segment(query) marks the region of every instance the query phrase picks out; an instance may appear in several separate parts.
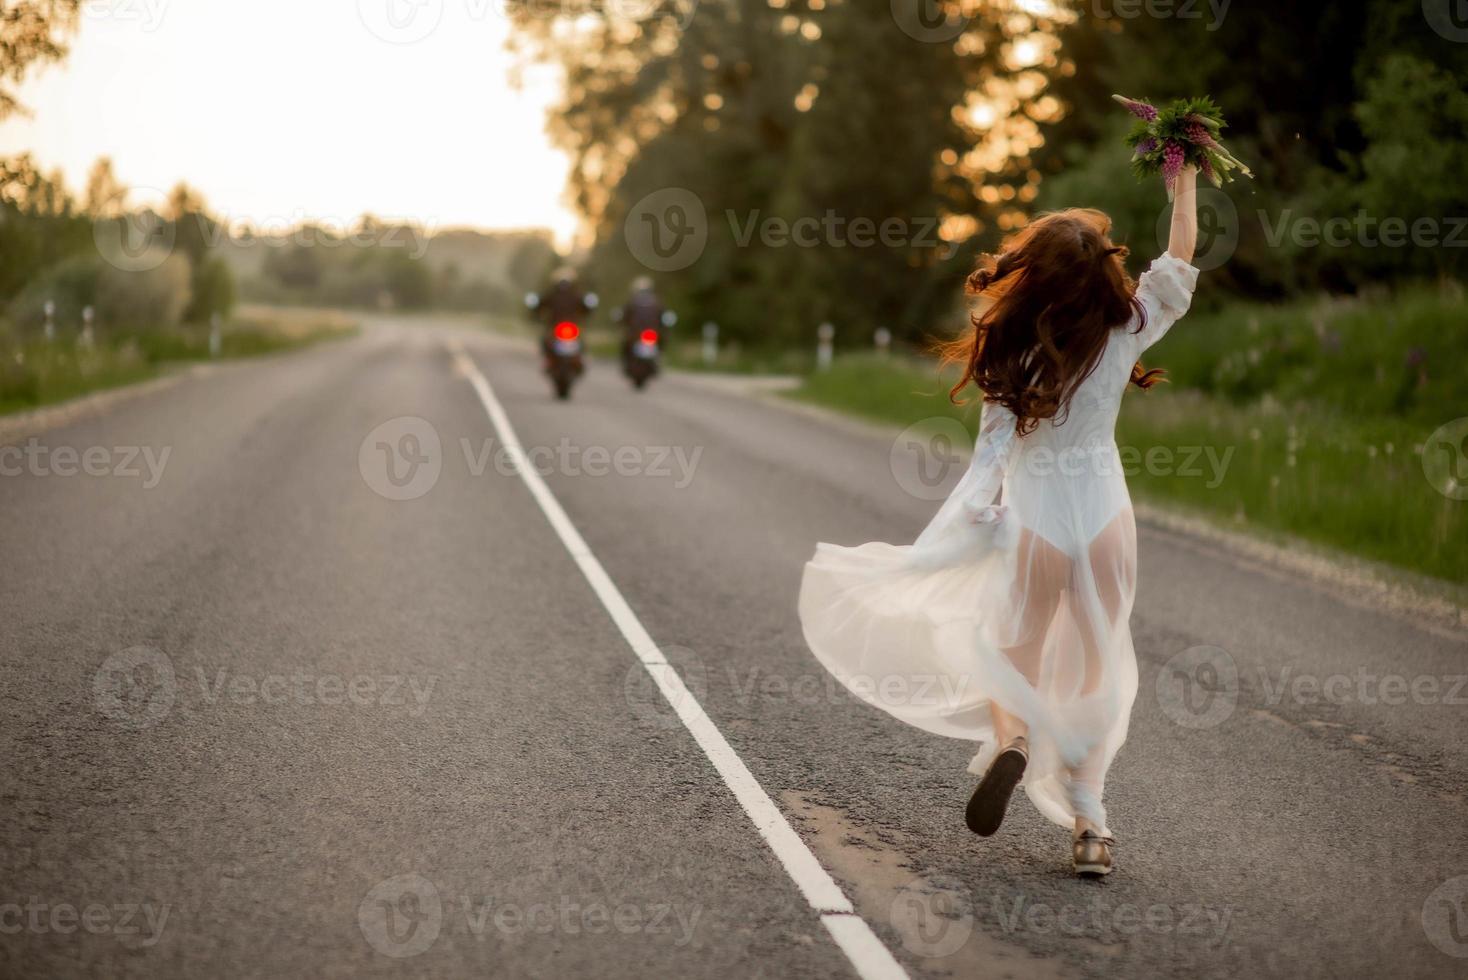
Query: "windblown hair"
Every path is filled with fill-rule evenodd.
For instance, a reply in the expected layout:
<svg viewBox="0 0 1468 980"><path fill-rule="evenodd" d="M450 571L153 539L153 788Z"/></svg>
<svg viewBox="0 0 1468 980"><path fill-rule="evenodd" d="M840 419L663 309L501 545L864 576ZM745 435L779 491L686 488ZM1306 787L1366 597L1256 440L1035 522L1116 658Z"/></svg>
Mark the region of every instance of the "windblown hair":
<svg viewBox="0 0 1468 980"><path fill-rule="evenodd" d="M969 295L992 300L990 306L972 315L973 332L940 347L944 362L965 364L965 373L951 393L954 402L970 383L979 387L985 400L1003 405L1017 417L1019 433L1032 432L1040 420L1065 416L1071 395L1099 364L1111 330L1127 324L1135 313L1142 329L1147 318L1123 263L1128 250L1109 241L1110 218L1092 209L1071 209L1042 215L1005 241L1001 254L983 257L965 285ZM1139 362L1132 370L1131 383L1145 389L1157 383L1164 372L1144 369Z"/></svg>

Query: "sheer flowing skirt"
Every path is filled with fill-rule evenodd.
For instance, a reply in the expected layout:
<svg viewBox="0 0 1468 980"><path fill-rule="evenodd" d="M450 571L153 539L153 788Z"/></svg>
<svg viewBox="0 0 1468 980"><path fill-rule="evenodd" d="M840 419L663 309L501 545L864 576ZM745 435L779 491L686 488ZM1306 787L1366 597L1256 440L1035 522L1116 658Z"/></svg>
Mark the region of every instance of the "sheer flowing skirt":
<svg viewBox="0 0 1468 980"><path fill-rule="evenodd" d="M981 774L995 752L992 707L997 705L1029 726L1030 762L1025 778L1026 792L1046 817L1068 827L1078 814L1106 827L1102 798L1106 772L1124 739L1137 688L1137 668L1128 623L1136 588L1136 526L1123 481L1119 499L1091 479L1083 490L1049 478L1043 491L1006 481L1004 519L1015 526L961 557L950 555L935 563L923 547L873 543L851 548L822 544L806 568L799 601L806 639L819 661L858 696L904 721L935 734L981 742L970 770Z"/></svg>

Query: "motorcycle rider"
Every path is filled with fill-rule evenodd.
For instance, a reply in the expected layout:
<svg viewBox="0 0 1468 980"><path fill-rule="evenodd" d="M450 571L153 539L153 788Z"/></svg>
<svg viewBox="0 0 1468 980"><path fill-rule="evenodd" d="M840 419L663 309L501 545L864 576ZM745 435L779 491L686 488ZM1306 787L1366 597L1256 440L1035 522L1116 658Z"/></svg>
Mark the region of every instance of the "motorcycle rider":
<svg viewBox="0 0 1468 980"><path fill-rule="evenodd" d="M666 308L656 294L651 277L641 276L632 281L630 297L619 313L623 328L622 359L625 367L632 357L633 348L644 331L651 330L659 334L663 331Z"/></svg>
<svg viewBox="0 0 1468 980"><path fill-rule="evenodd" d="M533 312L540 319L542 326L541 344L543 353L548 361L551 356L555 327L562 322L570 322L581 326L586 316L596 305L595 293L584 292L577 283L575 270L565 266L556 271L551 286L537 297L533 305Z"/></svg>

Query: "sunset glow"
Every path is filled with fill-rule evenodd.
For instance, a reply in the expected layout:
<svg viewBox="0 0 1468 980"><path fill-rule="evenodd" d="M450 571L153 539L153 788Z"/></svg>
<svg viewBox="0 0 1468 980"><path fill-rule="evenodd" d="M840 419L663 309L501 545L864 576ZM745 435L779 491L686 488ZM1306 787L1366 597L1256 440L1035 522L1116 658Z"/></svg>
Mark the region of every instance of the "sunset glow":
<svg viewBox="0 0 1468 980"><path fill-rule="evenodd" d="M243 5L154 1L88 6L68 62L35 72L20 93L33 115L0 124L0 155L30 152L45 169L62 168L73 191L80 188L94 159L110 155L120 179L146 201L186 179L230 222L280 226L314 218L347 225L363 212L420 222L431 229L462 225L496 228L551 227L565 242L576 222L561 200L568 163L545 137L545 109L554 98L559 78L551 68L526 71L520 90L511 86L514 57L504 50L508 27L495 4L442 4L439 22L394 35L379 6L390 11L390 0L315 5L279 0Z"/></svg>

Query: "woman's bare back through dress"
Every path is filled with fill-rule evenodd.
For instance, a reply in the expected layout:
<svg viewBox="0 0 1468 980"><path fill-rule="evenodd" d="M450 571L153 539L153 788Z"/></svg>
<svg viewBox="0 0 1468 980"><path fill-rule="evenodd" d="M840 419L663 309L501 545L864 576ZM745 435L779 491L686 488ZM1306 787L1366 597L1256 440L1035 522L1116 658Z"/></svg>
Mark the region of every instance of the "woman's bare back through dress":
<svg viewBox="0 0 1468 980"><path fill-rule="evenodd" d="M1067 827L1080 815L1106 828L1102 797L1106 772L1124 739L1138 684L1129 622L1137 581L1135 521L1113 429L1134 363L1188 310L1198 272L1191 265L1164 254L1141 279L1136 293L1148 316L1141 332L1136 321L1113 331L1100 361L1058 417L1021 436L1008 409L986 403L971 468L912 547L873 543L850 548L821 544L805 571L799 606L807 642L820 661L859 697L928 732L981 742L970 770L981 773L994 753L993 704L1023 720L1029 727L1030 759L1024 782L1031 799L1048 818Z"/></svg>

